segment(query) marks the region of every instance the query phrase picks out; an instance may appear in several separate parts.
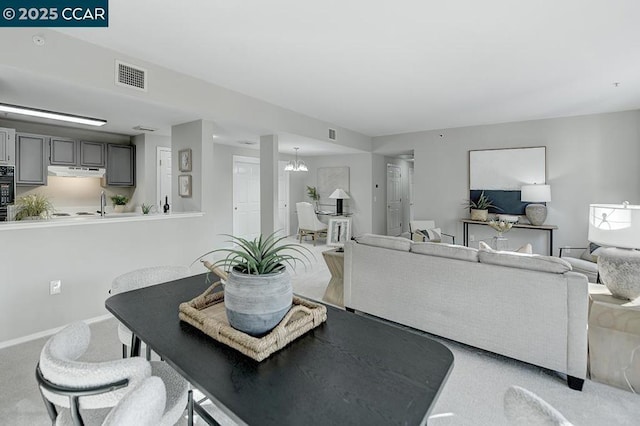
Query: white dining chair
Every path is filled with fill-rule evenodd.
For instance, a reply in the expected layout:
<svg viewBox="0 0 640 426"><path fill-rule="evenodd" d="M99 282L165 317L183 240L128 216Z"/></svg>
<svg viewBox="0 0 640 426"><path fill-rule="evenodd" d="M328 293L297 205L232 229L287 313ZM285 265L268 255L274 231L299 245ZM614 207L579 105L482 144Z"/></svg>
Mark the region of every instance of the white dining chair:
<svg viewBox="0 0 640 426"><path fill-rule="evenodd" d="M318 220L313 205L307 202L299 202L295 204L298 218L298 237L301 244L303 237L310 235L312 239L315 247L317 239L322 237L326 238L327 234L327 225Z"/></svg>
<svg viewBox="0 0 640 426"><path fill-rule="evenodd" d="M506 392L504 396L504 411L505 415L511 424L515 426L525 425L530 426L572 426L572 424L557 410L533 392L518 386L511 386Z"/></svg>
<svg viewBox="0 0 640 426"><path fill-rule="evenodd" d="M143 380L141 384L122 398L118 403L109 413L102 424L102 426L154 426L161 424L166 403L166 388L162 380L158 377L152 376Z"/></svg>
<svg viewBox="0 0 640 426"><path fill-rule="evenodd" d="M121 275L115 278L112 283L110 293L113 295L120 293L163 283L186 277L190 274L190 269L185 266L156 266L135 270ZM127 348L130 347L130 355L133 355L133 343L136 336L126 327L119 322L118 329L118 335L122 345L122 350L123 358L127 357ZM147 347L146 353L147 359L150 359L150 349ZM140 309L144 309L143 305Z"/></svg>
<svg viewBox="0 0 640 426"><path fill-rule="evenodd" d="M53 423L60 425L100 424L108 415L112 407L116 406L125 395L144 381L147 377L155 376L161 379L166 390L165 405L158 425L173 425L181 418L188 403L188 384L178 373L165 363L161 361L150 362L142 358L138 357L99 362L77 361L88 349L91 338L90 328L84 322L76 322L67 326L50 338L42 349L39 362L36 368L36 378L47 411Z"/></svg>

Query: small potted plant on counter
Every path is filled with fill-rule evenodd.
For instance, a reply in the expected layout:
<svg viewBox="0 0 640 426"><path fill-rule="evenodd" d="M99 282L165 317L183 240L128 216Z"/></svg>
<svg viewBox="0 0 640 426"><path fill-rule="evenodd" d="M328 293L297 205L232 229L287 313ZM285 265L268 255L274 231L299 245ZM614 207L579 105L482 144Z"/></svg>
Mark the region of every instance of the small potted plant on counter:
<svg viewBox="0 0 640 426"><path fill-rule="evenodd" d="M229 323L233 328L254 336L261 336L273 329L284 317L292 306L293 291L290 277L285 265L294 266L298 261L304 265L309 262L309 258L304 251L311 253L308 249L297 244L283 244L284 237L278 237L274 233L265 238L261 235L252 241L242 238L229 235L228 243L233 243L235 247L212 250L197 259L216 253L227 253L224 258L211 264L206 261L205 266L220 275L216 270L220 266L228 272L224 286L224 301Z"/></svg>
<svg viewBox="0 0 640 426"><path fill-rule="evenodd" d="M25 196L19 198L16 203L16 211L15 220L35 220L48 219L54 209L48 198L41 194L34 194Z"/></svg>
<svg viewBox="0 0 640 426"><path fill-rule="evenodd" d="M114 207L114 213L120 213L124 212L124 209L129 200L127 196L117 194L110 197Z"/></svg>
<svg viewBox="0 0 640 426"><path fill-rule="evenodd" d="M307 187L307 194L314 202L315 206L315 210L317 211L319 210L318 201L320 200L320 196L318 192L316 187L308 186Z"/></svg>

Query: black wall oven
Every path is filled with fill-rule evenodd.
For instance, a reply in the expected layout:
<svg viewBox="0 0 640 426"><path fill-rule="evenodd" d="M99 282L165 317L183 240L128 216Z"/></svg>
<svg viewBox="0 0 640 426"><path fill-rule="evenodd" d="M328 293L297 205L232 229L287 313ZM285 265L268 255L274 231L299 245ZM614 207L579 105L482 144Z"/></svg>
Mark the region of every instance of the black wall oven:
<svg viewBox="0 0 640 426"><path fill-rule="evenodd" d="M14 166L0 166L0 221L7 221L7 206L14 203L15 199L15 179Z"/></svg>

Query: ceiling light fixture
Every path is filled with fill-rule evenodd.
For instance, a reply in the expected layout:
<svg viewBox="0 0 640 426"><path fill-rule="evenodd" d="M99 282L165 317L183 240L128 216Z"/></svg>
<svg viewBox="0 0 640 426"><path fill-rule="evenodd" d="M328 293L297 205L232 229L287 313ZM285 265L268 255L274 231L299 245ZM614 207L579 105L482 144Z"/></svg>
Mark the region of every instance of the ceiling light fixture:
<svg viewBox="0 0 640 426"><path fill-rule="evenodd" d="M299 147L294 147L295 153L295 162L294 160L290 160L287 165L286 165L284 170L290 172L292 171L295 172L299 171L306 172L309 170L303 160L298 160L298 153Z"/></svg>
<svg viewBox="0 0 640 426"><path fill-rule="evenodd" d="M106 124L106 120L57 112L46 110L2 103L0 103L0 111L36 117L56 120L94 126L102 126Z"/></svg>

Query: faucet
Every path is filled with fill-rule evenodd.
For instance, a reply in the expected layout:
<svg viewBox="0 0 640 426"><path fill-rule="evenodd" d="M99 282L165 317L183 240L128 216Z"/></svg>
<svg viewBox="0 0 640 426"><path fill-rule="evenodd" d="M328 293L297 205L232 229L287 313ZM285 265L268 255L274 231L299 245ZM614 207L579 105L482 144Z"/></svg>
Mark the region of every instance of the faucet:
<svg viewBox="0 0 640 426"><path fill-rule="evenodd" d="M100 213L103 218L105 214L106 202L106 195L104 190L101 191L100 200Z"/></svg>

